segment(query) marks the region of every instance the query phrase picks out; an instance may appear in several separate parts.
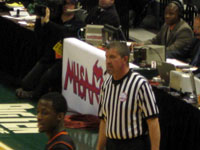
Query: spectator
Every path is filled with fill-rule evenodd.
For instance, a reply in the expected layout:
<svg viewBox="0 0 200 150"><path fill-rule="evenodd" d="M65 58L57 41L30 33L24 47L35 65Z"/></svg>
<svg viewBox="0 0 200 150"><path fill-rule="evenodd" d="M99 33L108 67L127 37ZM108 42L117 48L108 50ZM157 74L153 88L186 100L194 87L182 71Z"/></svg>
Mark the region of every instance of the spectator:
<svg viewBox="0 0 200 150"><path fill-rule="evenodd" d="M174 58L178 59L187 63L189 63L194 66L200 67L200 60L199 56L200 48L200 17L199 14L196 18L195 16L193 27L195 37L192 39L191 43L190 43L183 48L182 50L178 50L172 51L172 52L168 54L168 58Z"/></svg>
<svg viewBox="0 0 200 150"><path fill-rule="evenodd" d="M175 58L179 60L183 61L190 64L190 65L198 67L193 73L199 78L200 78L200 17L199 15L195 17L193 27L195 37L192 40L192 42L182 49L184 50L178 50L174 51L169 54L168 53L168 58Z"/></svg>
<svg viewBox="0 0 200 150"><path fill-rule="evenodd" d="M41 46L44 50L42 56L33 68L23 79L21 83L21 88L16 89L16 95L20 98L30 98L36 100L42 95L50 91L61 91L61 87L62 65L62 59L60 58L56 59L55 52L53 49L56 43L63 39L65 37L76 37L79 29L84 26L83 22L77 19L74 11L70 11L75 9L77 5L77 0L66 0L63 8L62 13L59 17L54 20L55 22L50 21L50 10L46 7L46 13L45 17L38 17L36 24L35 32L37 33L39 41L42 46ZM43 50L40 48L41 52Z"/></svg>
<svg viewBox="0 0 200 150"><path fill-rule="evenodd" d="M87 25L88 24L93 24L102 25L107 24L111 25L115 27L119 27L120 23L120 20L114 4L114 1L116 0L99 0L99 5L93 8L89 13L85 21Z"/></svg>
<svg viewBox="0 0 200 150"><path fill-rule="evenodd" d="M182 50L186 45L190 43L192 38L193 38L193 33L191 27L183 20L181 18L183 11L183 7L181 2L177 1L173 1L169 3L165 9L165 22L160 31L153 39L146 41L143 43L133 43L133 46L137 45L152 44L164 45L166 48L166 57L171 51L178 50Z"/></svg>

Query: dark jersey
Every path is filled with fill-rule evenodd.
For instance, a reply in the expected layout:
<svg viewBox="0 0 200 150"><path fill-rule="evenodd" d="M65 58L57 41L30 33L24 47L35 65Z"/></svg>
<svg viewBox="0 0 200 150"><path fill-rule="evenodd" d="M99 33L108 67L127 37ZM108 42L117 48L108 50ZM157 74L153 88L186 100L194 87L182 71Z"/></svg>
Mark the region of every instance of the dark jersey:
<svg viewBox="0 0 200 150"><path fill-rule="evenodd" d="M75 146L74 143L66 131L61 131L63 132L60 132L50 139L47 144L45 148L45 150L75 150Z"/></svg>

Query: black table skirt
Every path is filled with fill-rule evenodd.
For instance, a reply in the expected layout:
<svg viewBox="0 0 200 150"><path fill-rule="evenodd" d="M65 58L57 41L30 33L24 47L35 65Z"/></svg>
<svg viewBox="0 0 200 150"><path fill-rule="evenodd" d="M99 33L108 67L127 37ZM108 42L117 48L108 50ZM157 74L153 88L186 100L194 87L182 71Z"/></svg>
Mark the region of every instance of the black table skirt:
<svg viewBox="0 0 200 150"><path fill-rule="evenodd" d="M190 104L189 104L184 101L174 97L162 90L154 87L153 90L154 90L158 105L160 113L159 119L160 123L161 131L161 150L200 150L200 110Z"/></svg>
<svg viewBox="0 0 200 150"><path fill-rule="evenodd" d="M0 71L6 72L15 77L19 77L21 78L31 69L38 59L37 52L37 48L35 43L35 36L34 32L28 29L23 27L16 23L8 19L1 17L0 18Z"/></svg>

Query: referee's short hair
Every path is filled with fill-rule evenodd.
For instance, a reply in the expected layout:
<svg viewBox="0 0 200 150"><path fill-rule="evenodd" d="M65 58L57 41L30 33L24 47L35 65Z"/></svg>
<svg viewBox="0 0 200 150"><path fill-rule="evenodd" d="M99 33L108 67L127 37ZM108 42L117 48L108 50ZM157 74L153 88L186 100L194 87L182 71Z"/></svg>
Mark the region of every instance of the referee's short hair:
<svg viewBox="0 0 200 150"><path fill-rule="evenodd" d="M59 112L66 114L68 108L66 98L65 100L64 96L57 92L50 92L46 94L41 97L40 100L42 99L47 101L51 101L52 102L52 106L54 109L56 113L61 113Z"/></svg>
<svg viewBox="0 0 200 150"><path fill-rule="evenodd" d="M128 56L128 59L129 61L130 51L126 43L127 42L113 41L111 42L106 46L106 50L115 49L121 57Z"/></svg>

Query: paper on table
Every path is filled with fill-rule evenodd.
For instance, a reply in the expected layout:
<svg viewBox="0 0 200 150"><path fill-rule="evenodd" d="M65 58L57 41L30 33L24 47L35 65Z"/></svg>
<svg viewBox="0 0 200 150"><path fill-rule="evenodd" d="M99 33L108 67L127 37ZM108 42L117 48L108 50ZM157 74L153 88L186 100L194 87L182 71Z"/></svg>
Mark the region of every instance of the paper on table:
<svg viewBox="0 0 200 150"><path fill-rule="evenodd" d="M176 59L171 59L167 58L166 62L172 64L178 68L179 68L183 71L185 72L189 72L197 70L198 68L194 66L192 66L187 63L185 63Z"/></svg>
<svg viewBox="0 0 200 150"><path fill-rule="evenodd" d="M25 11L27 10L23 7L14 7L13 10L15 11L19 10L21 11Z"/></svg>
<svg viewBox="0 0 200 150"><path fill-rule="evenodd" d="M176 66L181 66L179 67L184 66L191 66L187 63L185 63L176 59L171 59L167 58L166 61L168 63L172 64Z"/></svg>
<svg viewBox="0 0 200 150"><path fill-rule="evenodd" d="M25 21L19 21L18 23L22 25L27 25L27 22Z"/></svg>
<svg viewBox="0 0 200 150"><path fill-rule="evenodd" d="M31 21L35 22L36 18L36 15L26 16L22 17L18 17L7 15L2 15L2 17L11 19L22 20Z"/></svg>
<svg viewBox="0 0 200 150"><path fill-rule="evenodd" d="M19 17L25 16L29 16L29 13L26 11L19 11ZM16 16L17 15L17 11L9 11L10 15L12 16Z"/></svg>

